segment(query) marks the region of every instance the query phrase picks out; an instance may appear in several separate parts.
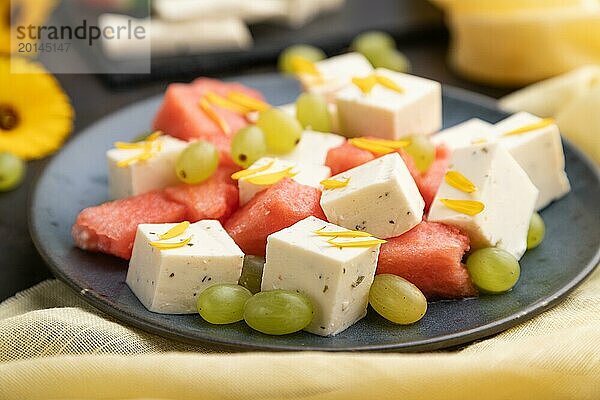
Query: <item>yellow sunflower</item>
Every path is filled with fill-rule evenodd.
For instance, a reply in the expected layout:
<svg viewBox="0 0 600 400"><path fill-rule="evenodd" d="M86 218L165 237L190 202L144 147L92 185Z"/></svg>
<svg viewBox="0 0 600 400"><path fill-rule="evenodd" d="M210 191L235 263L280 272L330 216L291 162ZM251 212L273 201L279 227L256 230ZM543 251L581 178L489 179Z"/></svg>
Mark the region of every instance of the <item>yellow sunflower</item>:
<svg viewBox="0 0 600 400"><path fill-rule="evenodd" d="M11 27L32 25L35 26L42 25L59 2L56 0L0 0L0 54L6 54L11 53ZM19 41L25 43L34 41L27 38ZM32 55L35 53L23 53L27 55ZM15 51L16 45L12 50Z"/></svg>
<svg viewBox="0 0 600 400"><path fill-rule="evenodd" d="M41 158L54 152L59 148L72 130L74 113L68 98L54 77L47 72L40 64L16 57L12 59L13 72L19 73L11 73L11 60L5 57L0 57L0 152L8 151L24 159L34 159Z"/></svg>

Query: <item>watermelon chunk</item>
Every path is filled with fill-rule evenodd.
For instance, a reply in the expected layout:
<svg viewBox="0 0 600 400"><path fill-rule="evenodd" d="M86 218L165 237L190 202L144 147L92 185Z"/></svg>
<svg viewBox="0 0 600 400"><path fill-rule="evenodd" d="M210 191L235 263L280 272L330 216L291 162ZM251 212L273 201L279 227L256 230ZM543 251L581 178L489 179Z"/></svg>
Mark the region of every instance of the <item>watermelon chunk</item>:
<svg viewBox="0 0 600 400"><path fill-rule="evenodd" d="M309 216L325 219L325 216L319 204L321 193L318 189L300 184L290 179L286 178L258 194L243 207L238 210L225 224L225 229L243 251L247 254L265 256L267 236L273 233L288 227Z"/></svg>
<svg viewBox="0 0 600 400"><path fill-rule="evenodd" d="M440 186L448 169L451 152L445 145L441 145L436 148L436 158L426 173L418 176L413 176L421 194L425 202L425 212L427 213Z"/></svg>
<svg viewBox="0 0 600 400"><path fill-rule="evenodd" d="M418 287L428 299L453 299L474 296L477 292L471 281L467 271L461 261L464 255L469 249L469 239L457 228L443 224L424 221L411 230L398 237L390 239L381 247L377 270L377 274L389 273L403 277Z"/></svg>
<svg viewBox="0 0 600 400"><path fill-rule="evenodd" d="M374 159L375 157L372 153L366 150L358 148L347 142L346 142L340 146L333 148L329 150L326 158L325 165L331 169L332 176L363 164Z"/></svg>
<svg viewBox="0 0 600 400"><path fill-rule="evenodd" d="M223 132L219 125L201 110L199 106L199 99L209 91L224 96L233 91L241 92L251 97L262 100L262 95L254 90L237 83L227 83L212 79L200 78L189 84L176 83L169 85L166 91L163 102L155 117L153 128L164 132L172 136L185 140L203 139L212 142L219 150L221 157L221 163L233 165L230 155L230 148L231 138ZM215 111L227 122L233 133L249 123L244 116L223 108L214 105Z"/></svg>
<svg viewBox="0 0 600 400"><path fill-rule="evenodd" d="M82 249L110 254L126 259L130 259L136 232L138 224L147 223L167 223L184 221L186 214L186 210L184 206L170 200L160 191L151 192L110 202L97 206L84 209L78 216L72 230L72 235L76 245Z"/></svg>
<svg viewBox="0 0 600 400"><path fill-rule="evenodd" d="M238 168L233 168L221 166L210 179L203 183L192 185L184 184L164 189L166 195L169 199L185 206L187 211L185 218L191 222L196 222L205 219L218 219L222 224L239 208L239 196L238 187L235 181L231 179L231 175Z"/></svg>

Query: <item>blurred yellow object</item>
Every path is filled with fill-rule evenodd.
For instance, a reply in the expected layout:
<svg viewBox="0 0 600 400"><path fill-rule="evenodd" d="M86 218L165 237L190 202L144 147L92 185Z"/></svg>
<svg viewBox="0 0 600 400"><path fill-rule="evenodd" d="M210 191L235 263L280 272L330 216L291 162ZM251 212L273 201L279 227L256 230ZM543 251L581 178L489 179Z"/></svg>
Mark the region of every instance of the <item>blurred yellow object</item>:
<svg viewBox="0 0 600 400"><path fill-rule="evenodd" d="M5 151L12 153L24 159L36 159L49 155L58 149L72 130L74 113L68 98L54 77L47 72L40 64L16 57L11 59L0 57L0 152Z"/></svg>
<svg viewBox="0 0 600 400"><path fill-rule="evenodd" d="M36 26L43 24L58 3L58 0L0 0L0 54L16 53L18 49L15 42L11 43L11 27L23 26L27 27L31 25ZM25 43L34 43L35 39L26 38L18 42ZM35 52L22 53L28 56L35 55Z"/></svg>
<svg viewBox="0 0 600 400"><path fill-rule="evenodd" d="M570 140L600 165L600 65L595 66L585 66L563 75L539 82L500 99L499 103L501 108L509 112L526 111L541 117L554 117L563 135Z"/></svg>
<svg viewBox="0 0 600 400"><path fill-rule="evenodd" d="M523 85L564 73L586 64L600 64L600 0L594 0L480 0L432 0L446 10L448 23L452 34L450 61L453 67L460 73L473 80L489 84L502 85Z"/></svg>

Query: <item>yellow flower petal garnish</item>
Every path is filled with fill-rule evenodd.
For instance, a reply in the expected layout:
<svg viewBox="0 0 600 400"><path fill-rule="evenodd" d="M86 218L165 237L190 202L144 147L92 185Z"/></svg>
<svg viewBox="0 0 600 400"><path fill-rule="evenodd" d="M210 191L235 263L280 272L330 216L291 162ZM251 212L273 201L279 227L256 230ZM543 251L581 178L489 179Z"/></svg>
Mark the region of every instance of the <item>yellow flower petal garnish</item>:
<svg viewBox="0 0 600 400"><path fill-rule="evenodd" d="M185 246L191 241L192 237L191 236L187 238L186 239L179 242L150 242L150 245L156 248L163 250L173 249L180 248Z"/></svg>
<svg viewBox="0 0 600 400"><path fill-rule="evenodd" d="M290 59L290 64L295 74L300 75L309 75L317 77L321 77L321 74L317 67L315 63L301 56L293 55Z"/></svg>
<svg viewBox="0 0 600 400"><path fill-rule="evenodd" d="M327 190L331 190L345 187L349 184L350 178L346 178L345 180L341 181L340 180L328 179L321 181L320 184Z"/></svg>
<svg viewBox="0 0 600 400"><path fill-rule="evenodd" d="M399 93L404 93L405 90L400 86L396 84L393 80L384 76L378 75L376 75L376 82L382 86Z"/></svg>
<svg viewBox="0 0 600 400"><path fill-rule="evenodd" d="M360 138L356 138L351 140L350 138L349 143L356 147L370 152L377 155L382 155L391 153L395 151L394 148L370 142Z"/></svg>
<svg viewBox="0 0 600 400"><path fill-rule="evenodd" d="M188 229L190 225L190 221L185 221L176 225L172 228L163 234L159 235L159 239L161 240L165 240L172 239L182 234Z"/></svg>
<svg viewBox="0 0 600 400"><path fill-rule="evenodd" d="M257 173L267 170L272 167L275 161L276 160L271 160L271 161L264 165L259 167L248 169L242 170L235 173L231 175L231 179L236 180L250 176L254 175Z"/></svg>
<svg viewBox="0 0 600 400"><path fill-rule="evenodd" d="M228 123L217 112L205 98L201 98L199 102L200 107L212 121L216 123L219 127L227 136L231 136L232 132L230 127Z"/></svg>
<svg viewBox="0 0 600 400"><path fill-rule="evenodd" d="M477 189L476 185L474 184L460 172L451 170L453 171L448 171L445 175L445 179L446 183L455 188L463 192L468 193L474 193Z"/></svg>
<svg viewBox="0 0 600 400"><path fill-rule="evenodd" d="M227 94L227 99L236 104L242 107L246 108L250 111L264 111L273 107L268 103L263 101L252 97L245 94L241 92L236 91L232 91Z"/></svg>
<svg viewBox="0 0 600 400"><path fill-rule="evenodd" d="M142 152L137 155L134 156L117 162L117 167L121 168L126 167L138 162L141 162L149 160L155 154L153 151L149 150L143 150Z"/></svg>
<svg viewBox="0 0 600 400"><path fill-rule="evenodd" d="M457 212L471 216L475 216L484 210L485 206L482 202L471 200L462 200L444 199L440 199L440 202L449 208Z"/></svg>
<svg viewBox="0 0 600 400"><path fill-rule="evenodd" d="M114 147L118 149L144 149L148 143L154 142L162 135L162 131L156 131L146 137L143 141L131 143L127 142L123 142L119 141L114 143Z"/></svg>
<svg viewBox="0 0 600 400"><path fill-rule="evenodd" d="M210 103L241 115L245 115L253 110L252 109L239 104L231 100L221 96L213 92L206 92L205 97Z"/></svg>
<svg viewBox="0 0 600 400"><path fill-rule="evenodd" d="M367 94L371 92L373 88L377 83L377 79L376 76L371 74L365 77L353 77L351 82L361 90L363 94Z"/></svg>
<svg viewBox="0 0 600 400"><path fill-rule="evenodd" d="M381 244L387 243L387 240L377 239L368 240L350 241L344 241L340 242L340 241L336 242L334 237L326 242L339 248L350 247L369 247Z"/></svg>
<svg viewBox="0 0 600 400"><path fill-rule="evenodd" d="M55 78L40 64L18 57L0 57L0 152L9 152L25 160L38 159L53 153L60 148L72 130L74 113L68 98ZM26 7L30 10L38 6L38 1ZM4 14L0 13L0 16L8 16L10 13Z"/></svg>
<svg viewBox="0 0 600 400"><path fill-rule="evenodd" d="M245 179L247 182L258 185L272 185L276 183L285 178L291 178L298 174L291 172L294 167L289 167L284 170L272 173L249 177Z"/></svg>
<svg viewBox="0 0 600 400"><path fill-rule="evenodd" d="M503 136L511 136L518 135L529 132L546 127L555 123L555 120L552 118L546 118L537 122L530 124L524 126L504 133Z"/></svg>
<svg viewBox="0 0 600 400"><path fill-rule="evenodd" d="M382 146L389 147L393 149L398 149L406 147L411 143L410 139L398 140L393 140L379 139L362 137L354 139L353 140L365 143L369 143Z"/></svg>
<svg viewBox="0 0 600 400"><path fill-rule="evenodd" d="M356 238L363 237L371 237L372 235L366 232L353 230L341 231L324 231L325 227L323 227L316 231L313 232L319 236L328 237Z"/></svg>
<svg viewBox="0 0 600 400"><path fill-rule="evenodd" d="M488 142L489 141L485 138L476 138L471 141L471 144L475 145L480 144L484 144Z"/></svg>

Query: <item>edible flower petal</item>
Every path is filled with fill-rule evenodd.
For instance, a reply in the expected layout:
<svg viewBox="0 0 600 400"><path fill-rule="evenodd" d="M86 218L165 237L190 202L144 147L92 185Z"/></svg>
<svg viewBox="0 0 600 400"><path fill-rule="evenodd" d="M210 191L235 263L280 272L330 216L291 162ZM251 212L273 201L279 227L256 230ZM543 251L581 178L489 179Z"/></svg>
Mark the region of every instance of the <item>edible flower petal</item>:
<svg viewBox="0 0 600 400"><path fill-rule="evenodd" d="M445 178L446 183L455 188L463 192L468 193L474 193L477 189L476 185L474 184L460 172L452 170L453 171L449 171L445 174Z"/></svg>
<svg viewBox="0 0 600 400"><path fill-rule="evenodd" d="M295 74L300 75L309 75L317 77L321 77L321 73L317 68L315 63L301 56L295 55L290 58L290 63L293 70Z"/></svg>
<svg viewBox="0 0 600 400"><path fill-rule="evenodd" d="M353 230L335 231L324 231L325 227L313 232L318 236L329 237L334 237L350 238L369 237L373 236L367 232Z"/></svg>
<svg viewBox="0 0 600 400"><path fill-rule="evenodd" d="M382 86L399 93L404 93L404 89L389 78L380 75L376 75L376 82Z"/></svg>
<svg viewBox="0 0 600 400"><path fill-rule="evenodd" d="M232 132L230 127L228 123L217 112L208 101L207 99L201 98L199 102L200 107L212 121L216 123L219 127L227 136L231 136Z"/></svg>
<svg viewBox="0 0 600 400"><path fill-rule="evenodd" d="M191 241L192 237L191 236L179 242L150 242L150 245L161 250L175 249L180 248L185 246Z"/></svg>
<svg viewBox="0 0 600 400"><path fill-rule="evenodd" d="M447 207L457 212L471 216L474 216L480 213L484 210L485 206L482 202L471 200L462 200L446 199L444 198L439 200Z"/></svg>
<svg viewBox="0 0 600 400"><path fill-rule="evenodd" d="M234 103L251 111L264 111L271 108L270 104L261 100L252 97L245 94L241 92L236 91L232 91L227 94L227 99Z"/></svg>
<svg viewBox="0 0 600 400"><path fill-rule="evenodd" d="M172 239L182 234L188 229L190 225L190 221L185 221L176 225L172 228L163 234L159 235L159 239L161 240L165 240Z"/></svg>
<svg viewBox="0 0 600 400"><path fill-rule="evenodd" d="M377 83L377 79L375 75L372 74L365 77L353 77L351 82L361 90L363 94L367 94L371 92L373 88Z"/></svg>
<svg viewBox="0 0 600 400"><path fill-rule="evenodd" d="M555 120L552 118L546 118L537 122L523 126L521 127L504 133L503 136L511 136L518 135L529 132L546 127L555 123Z"/></svg>
<svg viewBox="0 0 600 400"><path fill-rule="evenodd" d="M387 240L377 239L366 240L348 241L335 241L335 237L327 241L327 243L340 248L349 247L369 247L381 244L387 243Z"/></svg>
<svg viewBox="0 0 600 400"><path fill-rule="evenodd" d="M345 187L349 184L350 178L346 178L346 179L341 181L339 180L331 179L327 179L320 182L321 185L327 190L331 190Z"/></svg>
<svg viewBox="0 0 600 400"><path fill-rule="evenodd" d="M395 149L391 147L364 140L365 139L359 138L351 139L350 138L349 143L356 147L361 149L366 150L376 155L383 155L391 153L395 151Z"/></svg>
<svg viewBox="0 0 600 400"><path fill-rule="evenodd" d="M231 100L221 96L216 93L212 92L207 92L204 97L212 104L236 113L241 115L245 115L253 110L252 109L239 104Z"/></svg>
<svg viewBox="0 0 600 400"><path fill-rule="evenodd" d="M276 160L271 160L266 164L262 166L254 168L242 170L235 173L231 175L231 179L236 180L250 176L254 175L257 173L267 170L272 167L275 161Z"/></svg>
<svg viewBox="0 0 600 400"><path fill-rule="evenodd" d="M248 182L257 185L272 185L280 181L281 179L294 177L298 173L293 173L292 170L295 167L289 167L284 170L272 173L255 176L251 176L245 179Z"/></svg>

